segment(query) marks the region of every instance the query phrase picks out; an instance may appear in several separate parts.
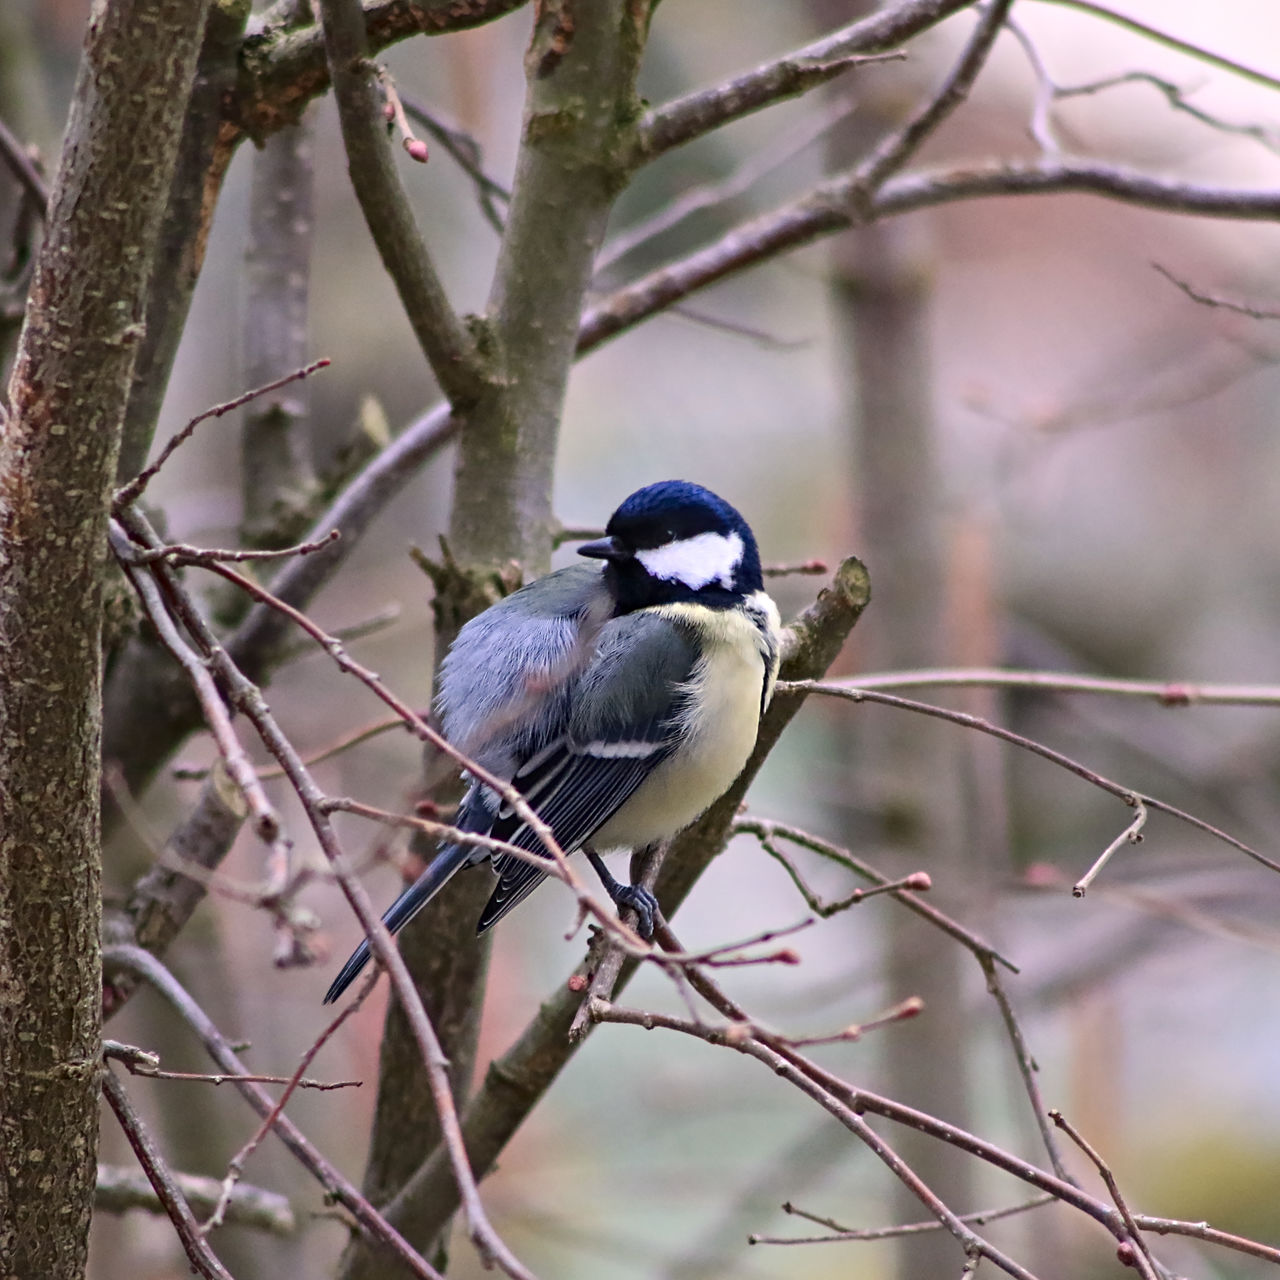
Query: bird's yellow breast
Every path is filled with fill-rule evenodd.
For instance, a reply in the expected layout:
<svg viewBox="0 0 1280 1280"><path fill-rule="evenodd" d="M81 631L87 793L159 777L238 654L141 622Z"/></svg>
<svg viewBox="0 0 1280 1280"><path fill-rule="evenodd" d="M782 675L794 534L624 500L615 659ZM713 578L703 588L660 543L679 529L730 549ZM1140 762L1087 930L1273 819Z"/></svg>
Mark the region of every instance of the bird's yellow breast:
<svg viewBox="0 0 1280 1280"><path fill-rule="evenodd" d="M680 747L656 768L635 793L589 842L598 849L624 846L636 849L677 833L720 797L740 773L754 747L762 708L770 696L776 671L776 644L765 644L760 627L740 610L710 610L681 603L661 606L659 610L678 624L693 628L699 636L702 652L688 682L688 698ZM760 593L767 606L763 612L773 638L779 625L773 601Z"/></svg>

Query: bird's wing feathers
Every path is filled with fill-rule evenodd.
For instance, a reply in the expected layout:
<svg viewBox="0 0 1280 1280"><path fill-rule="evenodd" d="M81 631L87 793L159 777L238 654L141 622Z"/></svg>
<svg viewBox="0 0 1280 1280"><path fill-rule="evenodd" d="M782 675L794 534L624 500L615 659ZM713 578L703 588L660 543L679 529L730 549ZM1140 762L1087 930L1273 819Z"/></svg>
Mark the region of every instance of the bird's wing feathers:
<svg viewBox="0 0 1280 1280"><path fill-rule="evenodd" d="M691 637L678 624L658 614L637 613L610 622L603 630L596 658L584 672L574 693L569 721L557 737L525 761L512 780L567 853L578 848L632 796L648 775L672 751L698 656ZM480 932L488 928L527 896L546 874L541 868L507 853L493 860L500 880L478 924ZM537 854L545 852L539 838L509 806L503 806L489 834Z"/></svg>

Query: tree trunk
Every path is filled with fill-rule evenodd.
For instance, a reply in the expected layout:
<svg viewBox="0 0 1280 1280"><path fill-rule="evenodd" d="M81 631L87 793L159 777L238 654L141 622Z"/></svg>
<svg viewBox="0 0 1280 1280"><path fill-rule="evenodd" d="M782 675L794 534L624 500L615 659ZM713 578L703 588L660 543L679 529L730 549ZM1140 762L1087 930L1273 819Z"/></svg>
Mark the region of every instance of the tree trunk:
<svg viewBox="0 0 1280 1280"><path fill-rule="evenodd" d="M128 388L142 330L143 302L207 5L186 0L139 0L94 8L21 339L0 434L0 1173L0 1274L54 1280L83 1274L95 1174L101 1013L99 808L101 703L100 644L106 522Z"/></svg>

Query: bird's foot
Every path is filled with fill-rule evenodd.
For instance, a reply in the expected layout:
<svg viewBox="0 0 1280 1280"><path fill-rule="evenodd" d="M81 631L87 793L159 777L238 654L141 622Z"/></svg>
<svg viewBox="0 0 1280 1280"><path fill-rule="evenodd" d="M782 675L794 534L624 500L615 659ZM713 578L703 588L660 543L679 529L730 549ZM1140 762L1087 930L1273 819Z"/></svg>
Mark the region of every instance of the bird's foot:
<svg viewBox="0 0 1280 1280"><path fill-rule="evenodd" d="M627 907L635 911L638 918L636 929L644 939L648 940L652 938L659 909L658 899L648 890L636 885L626 885L615 882L617 891L610 895L620 910Z"/></svg>
<svg viewBox="0 0 1280 1280"><path fill-rule="evenodd" d="M614 878L598 853L589 847L584 847L584 852L600 879L603 887L620 911L628 907L635 911L638 917L637 930L646 941L652 937L659 910L658 900L650 891L638 885L624 884Z"/></svg>

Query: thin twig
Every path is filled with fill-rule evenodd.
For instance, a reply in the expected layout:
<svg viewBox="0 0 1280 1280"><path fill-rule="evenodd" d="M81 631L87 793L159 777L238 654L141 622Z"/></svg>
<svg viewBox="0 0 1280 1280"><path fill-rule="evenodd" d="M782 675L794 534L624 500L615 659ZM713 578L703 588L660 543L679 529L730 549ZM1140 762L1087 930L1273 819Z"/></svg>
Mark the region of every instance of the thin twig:
<svg viewBox="0 0 1280 1280"><path fill-rule="evenodd" d="M832 687L889 690L935 687L981 687L1036 690L1049 693L1080 694L1136 698L1154 701L1165 707L1176 708L1200 705L1280 706L1280 685L1268 685L1120 679L1065 672L1009 670L1001 668L941 668L867 673L853 679L824 682Z"/></svg>
<svg viewBox="0 0 1280 1280"><path fill-rule="evenodd" d="M824 575L830 571L827 562L817 559L810 559L802 562L787 564L766 565L762 568L762 572L765 577Z"/></svg>
<svg viewBox="0 0 1280 1280"><path fill-rule="evenodd" d="M460 127L448 121L437 111L428 107L412 96L400 91L399 98L404 111L426 129L472 181L482 213L489 225L501 236L504 229L504 218L497 208L497 202L510 203L510 190L484 170L482 149L474 138Z"/></svg>
<svg viewBox="0 0 1280 1280"><path fill-rule="evenodd" d="M109 530L111 546L163 645L185 670L198 695L205 717L229 774L243 795L252 813L255 833L273 848L282 839L280 817L268 799L247 752L236 734L225 704L209 668L178 633L156 583L136 562L134 544L122 524L112 521ZM122 516L128 521L129 513L122 511Z"/></svg>
<svg viewBox="0 0 1280 1280"><path fill-rule="evenodd" d="M1200 46L1089 0L1043 0L1101 18L1122 28L1195 59L1272 90L1280 90L1280 78L1210 51Z"/></svg>
<svg viewBox="0 0 1280 1280"><path fill-rule="evenodd" d="M1113 1172L1097 1151L1063 1115L1058 1109L1049 1111L1050 1120L1072 1140L1094 1165L1106 1186L1110 1195L1128 1230L1131 1247L1129 1256L1121 1258L1126 1264L1135 1267L1146 1280L1159 1280L1157 1265L1120 1190Z"/></svg>
<svg viewBox="0 0 1280 1280"><path fill-rule="evenodd" d="M855 169L855 201L865 204L871 194L907 161L965 99L982 69L1001 30L1013 0L987 0L986 6L958 61L938 91L902 124L890 132Z"/></svg>
<svg viewBox="0 0 1280 1280"><path fill-rule="evenodd" d="M918 899L915 894L859 859L849 851L789 825L755 818L740 818L733 824L733 833L754 835L766 851L784 866L809 906L821 915L823 906L800 877L793 864L777 849L776 840L782 839L805 848L841 865L881 888L897 901L959 942L976 956L989 956L1013 973L1019 972L1018 967L979 936L929 904Z"/></svg>
<svg viewBox="0 0 1280 1280"><path fill-rule="evenodd" d="M1134 806L1136 814L1133 820L1104 850L1088 871L1076 881L1072 888L1072 895L1077 898L1083 898L1093 881L1109 861L1113 854L1124 844L1137 844L1143 840L1142 830L1147 821L1148 815L1147 807L1140 798L1134 797Z"/></svg>
<svg viewBox="0 0 1280 1280"><path fill-rule="evenodd" d="M823 1236L793 1237L778 1237L759 1235L748 1235L748 1244L785 1245L885 1240L930 1233L945 1229L942 1222L934 1220L880 1228L859 1229L845 1228L835 1221L803 1210L788 1202L781 1205L784 1212L829 1228L834 1234ZM961 1222L979 1226L1023 1213L1053 1203L1055 1198L1050 1194L1043 1194L1016 1205L958 1215Z"/></svg>
<svg viewBox="0 0 1280 1280"><path fill-rule="evenodd" d="M146 1127L134 1109L122 1084L111 1070L103 1071L102 1084L103 1092L173 1225L193 1270L210 1280L233 1280L202 1235L192 1212Z"/></svg>
<svg viewBox="0 0 1280 1280"><path fill-rule="evenodd" d="M261 1074L235 1075L170 1071L159 1068L160 1058L158 1054L109 1039L103 1039L103 1057L120 1061L132 1075L156 1079L208 1083L218 1086L236 1080L265 1084L277 1084L306 1089L325 1091L363 1086L362 1080L322 1081L304 1077Z"/></svg>
<svg viewBox="0 0 1280 1280"><path fill-rule="evenodd" d="M1158 263L1152 262L1152 267L1193 301L1206 306L1228 310L1256 320L1280 320L1280 311L1256 308L1218 295L1208 294L1198 290Z"/></svg>
<svg viewBox="0 0 1280 1280"><path fill-rule="evenodd" d="M376 975L371 974L359 989L355 999L347 1004L329 1023L303 1054L295 1071L269 1114L263 1117L257 1130L228 1163L227 1172L222 1181L222 1189L217 1201L201 1230L203 1235L221 1225L246 1162L273 1127L295 1090L302 1085L305 1071L320 1050L347 1019L360 1008L375 985Z"/></svg>
<svg viewBox="0 0 1280 1280"><path fill-rule="evenodd" d="M150 482L177 448L185 442L201 423L212 418L219 418L253 400L298 380L308 377L331 364L329 358L321 358L274 381L246 392L203 411L194 417L168 441L156 459L131 480L117 490L113 498L113 511L117 514L140 497Z"/></svg>
<svg viewBox="0 0 1280 1280"><path fill-rule="evenodd" d="M0 118L0 157L25 189L41 215L45 213L49 198L49 190L46 182L26 148Z"/></svg>
<svg viewBox="0 0 1280 1280"><path fill-rule="evenodd" d="M1237 849L1268 869L1280 873L1280 864L1206 821L1164 801L1131 790L1091 769L1087 766L1038 742L1003 728L972 714L955 711L868 689L863 690L813 681L802 681L778 686L778 691L793 690L808 693L824 693L856 702L874 702L938 718L983 732L1041 756L1135 807L1139 803L1174 817Z"/></svg>
<svg viewBox="0 0 1280 1280"><path fill-rule="evenodd" d="M751 113L824 84L871 55L881 54L969 5L973 0L906 0L854 22L811 43L711 88L698 90L649 111L639 124L635 146L635 163L644 162Z"/></svg>
<svg viewBox="0 0 1280 1280"><path fill-rule="evenodd" d="M293 1236L297 1228L297 1221L287 1197L257 1186L241 1183L233 1196L226 1215L226 1224L264 1231L283 1237ZM94 1212L124 1213L132 1209L141 1209L154 1213L166 1213L166 1208L144 1173L99 1162L94 1195ZM220 1193L220 1182L214 1178L173 1171L173 1180L194 1215L212 1209Z"/></svg>
<svg viewBox="0 0 1280 1280"><path fill-rule="evenodd" d="M162 560L170 564L205 566L220 562L242 562L275 560L313 554L340 538L340 530L333 529L321 538L287 547L274 549L232 549L202 548L184 544L168 544L134 552L134 564L147 564Z"/></svg>
<svg viewBox="0 0 1280 1280"><path fill-rule="evenodd" d="M113 969L123 969L148 983L196 1033L215 1062L229 1075L231 1081L261 1118L273 1113L275 1102L261 1086L244 1080L250 1073L210 1018L159 959L137 946L109 946L104 948L104 964L108 977ZM350 1211L364 1235L387 1246L410 1271L422 1280L443 1280L439 1273L422 1258L368 1201L311 1143L286 1114L276 1114L273 1127L283 1142L324 1188L327 1195Z"/></svg>
<svg viewBox="0 0 1280 1280"><path fill-rule="evenodd" d="M995 1001L1000 1012L1037 1128L1055 1174L1065 1182L1074 1182L1067 1169L1049 1119L1038 1079L1039 1066L1031 1052L1012 1004L994 963L989 957L977 956L986 980L988 991Z"/></svg>

